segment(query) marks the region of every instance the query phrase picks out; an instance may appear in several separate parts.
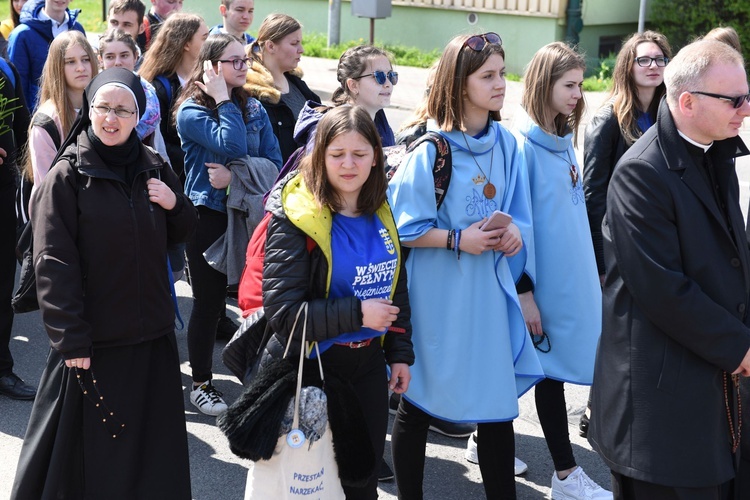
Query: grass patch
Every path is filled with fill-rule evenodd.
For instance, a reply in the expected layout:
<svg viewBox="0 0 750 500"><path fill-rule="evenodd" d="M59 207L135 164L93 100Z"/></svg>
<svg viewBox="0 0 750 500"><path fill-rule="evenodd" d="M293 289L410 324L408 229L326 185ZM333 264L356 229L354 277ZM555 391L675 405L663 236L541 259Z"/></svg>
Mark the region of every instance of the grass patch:
<svg viewBox="0 0 750 500"><path fill-rule="evenodd" d="M602 92L610 90L612 86L612 82L611 78L601 78L598 76L591 76L584 79L583 84L583 91L595 91L597 92L602 91Z"/></svg>
<svg viewBox="0 0 750 500"><path fill-rule="evenodd" d="M352 47L368 43L368 41L362 38L327 47L327 36L322 34L314 33L304 33L303 38L303 43L306 56L317 57L332 59L338 59L345 50ZM392 53L394 57L394 61L395 65L429 68L433 63L439 59L441 52L437 49L429 52L425 52L415 47L407 47L400 45L376 43L377 45Z"/></svg>

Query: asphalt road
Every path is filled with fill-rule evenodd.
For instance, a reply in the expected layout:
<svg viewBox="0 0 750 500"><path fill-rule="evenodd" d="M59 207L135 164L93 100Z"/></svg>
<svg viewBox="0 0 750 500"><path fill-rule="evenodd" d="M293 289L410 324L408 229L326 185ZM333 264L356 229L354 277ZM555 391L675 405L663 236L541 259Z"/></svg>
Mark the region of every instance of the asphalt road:
<svg viewBox="0 0 750 500"><path fill-rule="evenodd" d="M215 418L201 414L190 404L188 388L190 384L186 336L184 330L176 333L181 357L186 409L185 413L189 437L193 498L204 500L238 500L243 498L247 468L252 464L231 454L223 436L215 425ZM484 494L478 466L467 462L463 457L466 444L466 439L452 439L430 432L425 473L425 500L457 500L484 499ZM515 423L517 455L529 464L529 472L517 480L518 498L522 500L540 499L548 495L553 466L543 438L534 407L532 390L521 399L521 414ZM15 401L0 395L0 499L8 499L25 430L31 408L31 402ZM16 372L29 383L38 384L48 350L48 341L37 311L16 316L11 347L16 364ZM588 388L567 386L566 390L571 424L570 431L576 458L592 478L605 485L608 481L608 472L598 457L578 434L575 426L586 402ZM240 395L241 385L220 362L221 343L217 343L214 357L215 383L229 403ZM177 287L179 308L184 319L189 317L191 305L189 285L183 281ZM381 482L380 497L384 499L395 499L395 484ZM388 441L386 456L390 462L390 445ZM230 304L231 311L237 315L238 309Z"/></svg>

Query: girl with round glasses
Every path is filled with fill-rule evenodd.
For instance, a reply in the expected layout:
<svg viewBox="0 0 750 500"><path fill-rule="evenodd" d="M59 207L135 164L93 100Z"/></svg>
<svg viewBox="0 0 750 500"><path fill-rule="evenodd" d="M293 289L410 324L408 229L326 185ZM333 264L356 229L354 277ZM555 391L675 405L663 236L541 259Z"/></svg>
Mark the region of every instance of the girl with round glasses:
<svg viewBox="0 0 750 500"><path fill-rule="evenodd" d="M422 499L426 440L431 417L461 423L478 422L477 441L480 467L487 499L515 498L513 420L518 416L518 397L545 377L527 333L514 284L524 269L532 237L527 175L514 136L498 122L506 91L504 50L500 43L488 43L489 36L457 36L449 42L437 66L427 105L427 130L441 133L451 145L452 164L451 181L440 206L436 208L433 167L437 152L433 144L425 143L406 156L389 184L389 196L403 246L412 247L406 262L411 307L415 358L409 390L401 397L392 433L392 448L399 499ZM511 215L512 221L485 231L481 228L496 209Z"/></svg>
<svg viewBox="0 0 750 500"><path fill-rule="evenodd" d="M225 33L208 36L199 54L195 67L177 104L176 124L185 154L185 192L197 207L200 217L196 231L186 248L193 296L193 306L188 327L188 350L193 382L189 400L204 414L216 416L227 408L221 394L212 384L212 363L217 326L225 306L227 287L227 275L211 267L204 256L204 252L226 232L228 226L227 205L228 190L233 174L227 164L232 160L243 159L247 156L268 159L277 169L281 167L280 151L265 111L258 101L248 95L243 86L246 80L246 69L234 69L234 63L219 62L245 59L244 46L234 37Z"/></svg>
<svg viewBox="0 0 750 500"><path fill-rule="evenodd" d="M535 402L538 416L555 469L551 481L552 498L612 499L612 494L594 483L576 463L569 435L564 382L591 386L597 344L601 329L601 293L584 201L580 172L574 149L585 106L582 92L585 64L583 56L562 42L553 42L538 50L525 70L522 103L524 111L516 117L516 129L523 162L528 170L533 218L534 246L530 251L525 273L516 285L525 320L546 377L535 386Z"/></svg>
<svg viewBox="0 0 750 500"><path fill-rule="evenodd" d="M284 163L299 146L294 139L294 130L297 119L307 101L320 102L320 97L310 89L302 79L303 73L297 66L304 51L302 44L302 27L296 19L285 14L275 13L265 18L258 31L258 38L246 48L247 55L252 57L254 63L248 72L246 87L250 94L261 102L269 116L274 132L279 142Z"/></svg>

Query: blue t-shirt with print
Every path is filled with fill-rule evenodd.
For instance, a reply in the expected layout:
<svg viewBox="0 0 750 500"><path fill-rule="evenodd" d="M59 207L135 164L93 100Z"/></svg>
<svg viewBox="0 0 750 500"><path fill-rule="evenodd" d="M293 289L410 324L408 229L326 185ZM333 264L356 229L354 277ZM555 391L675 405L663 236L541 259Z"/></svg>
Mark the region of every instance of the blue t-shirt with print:
<svg viewBox="0 0 750 500"><path fill-rule="evenodd" d="M374 215L354 217L349 217L334 213L331 232L332 264L332 273L329 299L355 296L362 300L374 298L390 298L398 262L396 250L390 235L378 217ZM337 337L319 343L319 348L322 353L335 342L343 343L360 341L379 336L385 333L364 327L358 331L345 333Z"/></svg>

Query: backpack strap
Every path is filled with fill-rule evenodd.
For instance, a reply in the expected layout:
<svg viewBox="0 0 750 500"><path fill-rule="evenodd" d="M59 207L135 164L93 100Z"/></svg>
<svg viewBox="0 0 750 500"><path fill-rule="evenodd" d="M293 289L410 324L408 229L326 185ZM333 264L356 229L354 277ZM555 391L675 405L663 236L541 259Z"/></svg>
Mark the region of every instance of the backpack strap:
<svg viewBox="0 0 750 500"><path fill-rule="evenodd" d="M4 58L0 57L0 70L6 77L10 82L12 87L15 89L16 83L15 73L8 62Z"/></svg>
<svg viewBox="0 0 750 500"><path fill-rule="evenodd" d="M431 142L436 147L437 153L433 167L433 172L436 206L439 209L442 203L450 183L452 170L452 155L450 146L446 138L438 132L433 131L429 131L412 142L407 148L407 154L412 151L425 141Z"/></svg>
<svg viewBox="0 0 750 500"><path fill-rule="evenodd" d="M172 90L171 83L166 75L160 74L154 78L161 83L165 89L166 94L170 109L172 105Z"/></svg>
<svg viewBox="0 0 750 500"><path fill-rule="evenodd" d="M61 137L56 124L51 117L41 112L38 112L34 114L32 121L32 126L37 126L43 128L51 138L56 148L59 150L61 143Z"/></svg>

